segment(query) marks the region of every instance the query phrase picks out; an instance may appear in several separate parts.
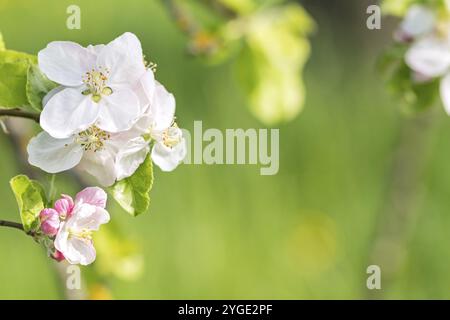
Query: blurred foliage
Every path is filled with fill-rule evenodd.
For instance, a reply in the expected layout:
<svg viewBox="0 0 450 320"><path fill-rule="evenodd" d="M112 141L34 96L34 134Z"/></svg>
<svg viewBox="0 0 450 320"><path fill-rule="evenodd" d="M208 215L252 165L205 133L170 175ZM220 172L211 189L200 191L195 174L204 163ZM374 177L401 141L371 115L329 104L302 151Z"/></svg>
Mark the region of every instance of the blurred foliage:
<svg viewBox="0 0 450 320"><path fill-rule="evenodd" d="M443 11L447 11L450 6L448 0L382 0L382 10L383 14L396 16L403 17L411 6L415 4L431 6Z"/></svg>
<svg viewBox="0 0 450 320"><path fill-rule="evenodd" d="M189 52L203 57L209 63L218 64L237 56L236 66L238 75L250 109L255 116L266 125L273 125L294 119L301 112L305 98L305 90L302 78L303 69L310 52L310 46L307 38L314 28L314 22L300 4L290 3L286 4L280 1L259 1L255 0L237 1L228 0L217 1L211 0L202 2L209 3L211 10L222 13L222 17L215 24L207 23L198 17L199 10L191 10L198 14L194 18L186 14L179 13L181 4L174 1L171 10L175 12L182 29L190 36Z"/></svg>
<svg viewBox="0 0 450 320"><path fill-rule="evenodd" d="M378 61L378 69L383 75L386 81L386 85L391 94L396 97L399 104L403 111L410 114L414 114L418 112L426 110L434 105L439 99L439 79L429 80L424 82L414 81L412 71L405 63L404 58L408 46L404 44L395 44L381 55Z"/></svg>

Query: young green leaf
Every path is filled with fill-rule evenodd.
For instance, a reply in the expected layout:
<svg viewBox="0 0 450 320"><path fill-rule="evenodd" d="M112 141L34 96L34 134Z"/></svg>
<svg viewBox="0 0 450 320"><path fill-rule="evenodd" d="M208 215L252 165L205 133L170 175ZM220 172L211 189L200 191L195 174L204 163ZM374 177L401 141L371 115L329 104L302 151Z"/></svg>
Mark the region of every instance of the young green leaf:
<svg viewBox="0 0 450 320"><path fill-rule="evenodd" d="M35 230L39 225L39 213L45 208L46 200L44 189L37 181L31 180L26 175L18 175L10 180L10 185L13 192L14 192L19 209L21 219L25 232L29 232Z"/></svg>
<svg viewBox="0 0 450 320"><path fill-rule="evenodd" d="M121 180L115 183L110 189L110 191L115 199L123 209L133 216L136 216L146 212L148 210L150 203L150 197L149 193L152 187L153 181L153 169L150 155L148 155L145 161L140 166L132 176Z"/></svg>
<svg viewBox="0 0 450 320"><path fill-rule="evenodd" d="M57 84L48 79L40 70L37 65L33 64L29 66L27 74L26 94L30 104L33 109L39 112L43 109L42 102L43 99L48 92L57 87Z"/></svg>
<svg viewBox="0 0 450 320"><path fill-rule="evenodd" d="M6 109L25 107L29 105L26 90L28 71L29 66L36 61L36 57L23 53L9 50L0 51L0 108L8 108Z"/></svg>

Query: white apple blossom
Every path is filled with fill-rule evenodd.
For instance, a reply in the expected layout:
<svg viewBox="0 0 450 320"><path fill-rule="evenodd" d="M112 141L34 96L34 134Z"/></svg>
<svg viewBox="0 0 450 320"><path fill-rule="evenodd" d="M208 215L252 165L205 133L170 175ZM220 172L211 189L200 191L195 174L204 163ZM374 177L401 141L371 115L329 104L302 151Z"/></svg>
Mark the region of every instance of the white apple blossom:
<svg viewBox="0 0 450 320"><path fill-rule="evenodd" d="M434 28L437 21L436 13L430 8L422 5L412 5L409 9L395 34L395 38L400 41L405 42L411 41L423 35L425 35L433 31Z"/></svg>
<svg viewBox="0 0 450 320"><path fill-rule="evenodd" d="M405 56L405 62L413 72L412 79L416 82L423 82L438 78L441 78L440 83L440 94L446 111L450 116L450 21L445 18L438 19L437 13L424 6L416 5L411 7L401 25L400 31L413 41Z"/></svg>
<svg viewBox="0 0 450 320"><path fill-rule="evenodd" d="M143 92L152 92L154 95L147 95L146 98L148 101L148 108L140 121L136 123L135 127L142 132L150 137L154 142L151 154L152 161L164 171L173 171L182 161L186 155L186 143L181 130L175 122L175 112L176 104L174 96L170 93L159 83L154 84L148 80L152 77L148 75L141 80Z"/></svg>
<svg viewBox="0 0 450 320"><path fill-rule="evenodd" d="M73 207L67 219L61 223L59 230L54 241L54 245L56 249L69 263L85 265L91 264L96 259L96 252L93 243L92 236L93 232L98 230L101 225L109 222L110 218L109 213L105 210L107 197L106 193L102 189L95 187L91 187L85 189L77 194Z"/></svg>
<svg viewBox="0 0 450 320"><path fill-rule="evenodd" d="M110 132L118 132L130 129L141 114L142 108L139 103L139 98L134 89L146 70L141 45L136 36L131 33L126 33L106 45L89 46L85 48L75 43L62 41L52 42L38 54L38 61L41 71L51 80L61 85L48 100L41 114L40 122L41 126L50 136L60 139L68 138L95 125L102 130Z"/></svg>
<svg viewBox="0 0 450 320"><path fill-rule="evenodd" d="M57 173L68 170L78 165L84 170L93 176L104 186L110 186L116 181L132 175L139 166L144 161L149 149L148 144L142 136L138 135L134 135L132 131L128 131L120 133L108 133L95 126L93 126L84 131L65 139L56 139L52 137L46 132L42 132L37 136L31 140L28 146L29 161L32 165L36 166L49 173Z"/></svg>
<svg viewBox="0 0 450 320"><path fill-rule="evenodd" d="M164 171L171 171L183 160L186 154L186 145L181 131L174 122L175 104L175 98L160 84L155 82L152 70L148 70L139 83L143 87L138 90L139 94L140 104L145 106L144 113L134 126L129 130L117 133L107 132L94 125L83 131L63 139L56 139L46 132L42 132L32 139L27 148L29 156L29 163L49 173L58 173L76 167L87 172L96 178L101 185L110 186L116 181L131 176L144 161L150 149L150 142L155 141L151 156L153 161Z"/></svg>

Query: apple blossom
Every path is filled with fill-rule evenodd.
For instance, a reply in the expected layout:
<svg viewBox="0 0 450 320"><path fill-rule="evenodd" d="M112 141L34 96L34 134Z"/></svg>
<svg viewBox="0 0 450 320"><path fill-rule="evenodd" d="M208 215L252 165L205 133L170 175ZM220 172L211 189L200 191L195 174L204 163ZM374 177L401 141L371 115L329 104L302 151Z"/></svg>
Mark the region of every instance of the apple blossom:
<svg viewBox="0 0 450 320"><path fill-rule="evenodd" d="M58 213L61 219L65 220L66 218L70 217L71 213L73 209L74 205L73 199L70 196L66 195L62 195L62 198L56 201L54 205L54 208Z"/></svg>
<svg viewBox="0 0 450 320"><path fill-rule="evenodd" d="M71 169L76 166L92 175L104 186L110 186L116 181L131 176L144 161L150 149L150 140L155 141L151 155L152 159L163 171L171 171L183 160L186 154L186 145L181 131L174 122L175 106L175 98L159 83L155 82L152 70L148 70L140 82L141 87L138 91L141 106L145 106L144 113L132 128L123 132L115 133L105 131L94 125L83 131L64 139L56 139L46 132L41 133L31 140L28 146L29 162L47 172L56 173Z"/></svg>
<svg viewBox="0 0 450 320"><path fill-rule="evenodd" d="M91 264L96 259L96 252L93 245L92 234L99 229L100 225L107 223L110 219L109 213L105 210L107 195L101 188L91 187L85 189L76 195L74 206L68 219L62 222L54 242L57 252L60 252L69 263L85 265Z"/></svg>
<svg viewBox="0 0 450 320"><path fill-rule="evenodd" d="M132 132L114 133L109 133L102 130L96 126L93 126L84 131L65 139L56 139L52 137L46 132L42 132L32 139L27 147L30 164L36 166L49 173L56 173L68 170L78 165L83 170L95 177L103 186L110 186L116 181L132 175L142 162L144 161L149 149L148 144L142 136L136 135Z"/></svg>
<svg viewBox="0 0 450 320"><path fill-rule="evenodd" d="M127 32L106 45L89 46L85 48L75 43L62 41L52 42L38 54L38 61L41 71L51 80L61 85L52 94L45 105L40 118L41 127L52 137L60 139L69 138L75 134L86 130L95 124L99 129L110 132L118 132L130 129L141 113L138 96L134 89L146 70L140 42L134 34Z"/></svg>
<svg viewBox="0 0 450 320"><path fill-rule="evenodd" d="M39 216L41 225L40 226L41 230L45 235L52 236L56 235L58 231L60 224L59 214L55 209L47 208L41 211Z"/></svg>
<svg viewBox="0 0 450 320"><path fill-rule="evenodd" d="M181 130L175 122L175 112L176 104L174 96L165 89L159 82L154 83L145 79L150 77L148 75L140 80L145 92L153 92L152 96L147 95L148 103L148 108L142 118L136 123L135 128L148 135L153 139L154 143L151 154L152 161L164 171L173 171L186 156L186 143Z"/></svg>
<svg viewBox="0 0 450 320"><path fill-rule="evenodd" d="M438 15L430 8L424 6L416 5L410 8L400 27L400 32L409 39L414 40L405 55L405 62L413 72L412 77L413 81L419 83L429 81L433 79L440 78L440 94L446 111L450 116L450 21L445 18L437 19Z"/></svg>
<svg viewBox="0 0 450 320"><path fill-rule="evenodd" d="M397 40L401 42L407 42L412 41L420 36L425 35L433 31L436 23L436 13L432 9L422 5L412 5L409 9L399 27L396 31L394 35Z"/></svg>

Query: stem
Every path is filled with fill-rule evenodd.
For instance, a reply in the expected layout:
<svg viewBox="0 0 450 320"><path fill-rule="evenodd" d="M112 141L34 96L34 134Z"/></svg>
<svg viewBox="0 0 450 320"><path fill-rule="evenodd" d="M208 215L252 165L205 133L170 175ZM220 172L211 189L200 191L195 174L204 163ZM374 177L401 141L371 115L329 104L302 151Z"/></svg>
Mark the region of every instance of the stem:
<svg viewBox="0 0 450 320"><path fill-rule="evenodd" d="M49 201L52 202L55 200L56 195L55 180L56 174L52 174L50 179L49 196Z"/></svg>
<svg viewBox="0 0 450 320"><path fill-rule="evenodd" d="M40 116L38 113L28 112L16 109L0 109L0 117L3 116L19 117L22 118L34 120L35 122L39 123Z"/></svg>
<svg viewBox="0 0 450 320"><path fill-rule="evenodd" d="M24 231L23 225L19 223L13 222L2 220L0 220L0 226L2 226L12 228L18 229Z"/></svg>

